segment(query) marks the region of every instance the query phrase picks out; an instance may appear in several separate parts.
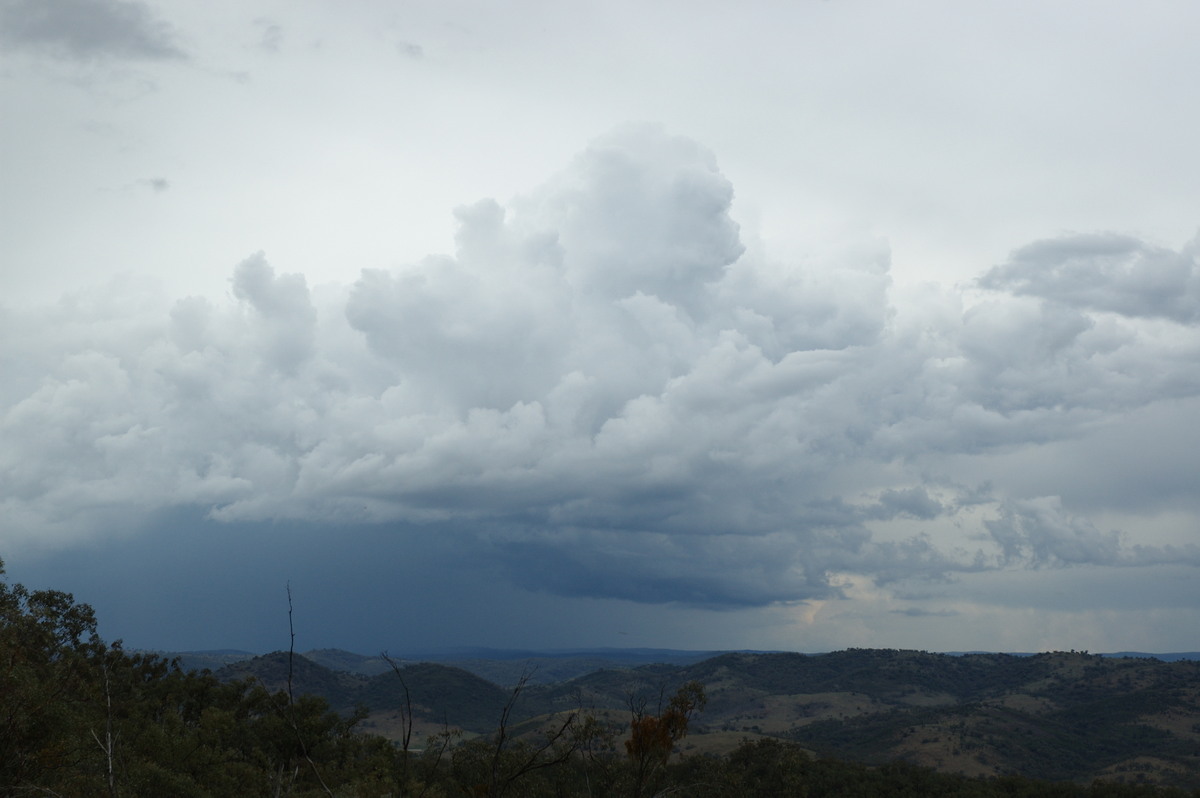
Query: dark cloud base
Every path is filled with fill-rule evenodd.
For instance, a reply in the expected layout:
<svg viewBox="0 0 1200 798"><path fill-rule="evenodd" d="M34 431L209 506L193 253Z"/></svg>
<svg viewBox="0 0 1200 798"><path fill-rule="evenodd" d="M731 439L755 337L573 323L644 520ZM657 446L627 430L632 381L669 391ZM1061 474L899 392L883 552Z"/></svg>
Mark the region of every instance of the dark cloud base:
<svg viewBox="0 0 1200 798"><path fill-rule="evenodd" d="M28 585L67 590L97 608L103 635L125 638L130 646L184 649L232 647L256 651L287 648L287 586L292 588L299 646L338 646L367 653L389 647L393 652L475 643L500 646L554 638L553 626L567 623L552 610L539 619L530 611L541 599L514 599L514 591L497 578L494 568L463 550L463 539L449 531L389 525L358 525L341 530L299 522L219 523L182 511L157 520L152 531L123 538L100 541L36 559L7 561L8 579ZM542 632L514 630L508 608L522 606Z"/></svg>

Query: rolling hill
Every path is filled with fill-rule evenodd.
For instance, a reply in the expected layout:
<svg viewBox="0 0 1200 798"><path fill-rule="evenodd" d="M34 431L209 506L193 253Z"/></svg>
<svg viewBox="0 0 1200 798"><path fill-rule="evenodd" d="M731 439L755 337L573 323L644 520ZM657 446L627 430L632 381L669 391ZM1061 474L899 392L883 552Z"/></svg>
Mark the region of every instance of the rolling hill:
<svg viewBox="0 0 1200 798"><path fill-rule="evenodd" d="M653 707L681 684L695 679L705 685L709 700L684 748L693 752L725 752L745 738L774 737L793 741L820 755L874 764L900 760L973 776L1016 774L1050 780L1089 782L1095 779L1200 787L1200 661L1181 659L1169 662L1147 657L1109 657L1069 651L1034 655L984 654L949 655L910 651L858 649L817 655L782 653L729 653L686 664L649 664L596 670L561 682L525 685L514 712L515 722L579 707L619 725L627 723L631 701ZM405 663L400 672L411 696L418 738L446 727L458 728L469 736L491 733L511 692L463 669L438 663ZM294 691L321 694L339 711L348 712L357 704L370 708L364 729L395 737L404 695L400 680L391 670L371 676L335 671L298 654L292 662ZM287 653L278 652L217 670L220 678L255 678L275 690L287 684Z"/></svg>

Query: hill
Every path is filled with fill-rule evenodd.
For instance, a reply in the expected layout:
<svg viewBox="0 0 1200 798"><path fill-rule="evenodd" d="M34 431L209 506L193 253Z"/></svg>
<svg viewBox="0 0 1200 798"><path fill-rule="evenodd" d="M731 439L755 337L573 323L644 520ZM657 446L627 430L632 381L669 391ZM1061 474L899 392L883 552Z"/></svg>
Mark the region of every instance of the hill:
<svg viewBox="0 0 1200 798"><path fill-rule="evenodd" d="M34 591L0 582L0 794L170 796L467 795L690 795L700 798L791 795L842 796L952 795L966 798L1188 796L1184 791L1114 781L1171 783L1197 789L1197 669L1200 663L1068 654L947 656L903 651L849 651L809 657L797 654L727 654L687 664L652 664L597 671L560 684L502 688L464 670L434 663L397 664L392 673L370 676L333 670L303 656L278 651L212 671L186 671L161 658L100 640L93 609L56 590ZM410 741L408 719L429 725L440 713L442 734L423 729ZM405 745L397 746L362 723L395 737L401 712ZM963 773L1025 773L981 780ZM705 729L695 721L711 694ZM1031 781L1035 775L1094 783ZM924 758L941 770L912 763Z"/></svg>
<svg viewBox="0 0 1200 798"><path fill-rule="evenodd" d="M721 652L640 648L620 649L608 648L553 650L507 650L472 647L422 651L409 651L392 659L404 664L422 662L442 664L463 669L500 686L513 687L524 677L529 684L549 684L566 681L604 668L630 668L652 663L691 664L716 655ZM383 656L369 657L338 649L321 649L304 652L305 657L332 669L372 676L391 671ZM224 660L218 667L235 660Z"/></svg>
<svg viewBox="0 0 1200 798"><path fill-rule="evenodd" d="M1062 781L1090 782L1095 779L1200 787L1200 662L1066 652L1031 655L989 654L948 655L911 651L861 649L814 655L783 653L730 653L687 664L651 664L598 670L554 684L526 684L513 712L515 722L580 706L617 723L627 723L631 702L651 707L682 684L694 680L704 683L709 699L685 750L724 753L746 738L774 737L796 742L817 754L873 764L901 760L971 777L1011 774ZM457 667L432 663L403 664L399 672L409 690L419 735L454 726L472 735L493 732L510 691ZM371 676L335 672L297 654L293 666L293 689L323 695L340 712L362 703L371 709L365 728L385 735L396 732L403 697L400 679L392 671ZM220 678L253 677L276 688L286 676L286 653L277 653L218 670Z"/></svg>

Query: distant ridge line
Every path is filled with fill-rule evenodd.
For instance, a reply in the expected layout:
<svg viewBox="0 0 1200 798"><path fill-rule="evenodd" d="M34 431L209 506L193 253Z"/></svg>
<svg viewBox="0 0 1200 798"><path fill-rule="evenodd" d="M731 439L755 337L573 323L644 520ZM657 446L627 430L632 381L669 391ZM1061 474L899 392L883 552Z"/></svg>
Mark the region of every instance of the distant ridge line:
<svg viewBox="0 0 1200 798"><path fill-rule="evenodd" d="M835 651L803 652L779 650L732 649L699 650L641 647L553 648L549 649L508 649L462 646L391 652L394 659L408 661L451 662L467 660L496 661L570 659L590 658L649 664L660 662L682 664L727 654L765 654L796 653L808 656L821 656ZM240 659L251 659L266 652L253 652L237 649L212 649L173 651L147 649L143 651L172 659L177 657L187 662L198 663L229 664ZM1109 658L1128 658L1155 659L1165 662L1185 660L1200 660L1200 651L1155 653L1136 651L1099 652L1094 655ZM379 654L365 655L339 648L321 648L303 652L307 655L318 654L317 659L325 659L329 656L341 656L359 660L376 660ZM968 651L924 652L949 656L986 655L999 654L1024 657L1053 652L1003 652L979 650ZM877 650L902 650L882 648Z"/></svg>

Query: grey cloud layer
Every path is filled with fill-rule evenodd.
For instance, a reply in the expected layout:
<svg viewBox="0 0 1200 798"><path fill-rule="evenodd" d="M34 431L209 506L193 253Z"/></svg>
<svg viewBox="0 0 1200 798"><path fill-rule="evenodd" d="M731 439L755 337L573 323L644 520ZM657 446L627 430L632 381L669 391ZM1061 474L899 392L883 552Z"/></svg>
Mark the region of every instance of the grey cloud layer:
<svg viewBox="0 0 1200 798"><path fill-rule="evenodd" d="M144 3L121 0L0 0L0 40L12 47L48 52L56 57L82 61L110 58L149 59L153 60L182 58L186 55L177 47L170 27L157 19Z"/></svg>
<svg viewBox="0 0 1200 798"><path fill-rule="evenodd" d="M120 520L178 507L206 507L216 521L288 519L354 524L388 522L460 539L519 585L566 594L737 607L836 595L831 572L865 573L881 583L997 568L1198 561L1194 549L1147 544L1095 528L1084 507L1065 507L1056 494L1008 495L1004 487L962 486L945 476L947 457L982 457L1085 437L1161 400L1191 401L1200 396L1200 336L1185 303L1140 280L1141 270L1194 282L1196 247L1169 254L1131 242L1108 248L1078 237L1031 245L982 279L990 295L965 309L962 296L934 287L897 292L890 283L886 251L828 263L776 264L746 254L729 213L733 189L702 146L651 128L631 127L596 142L548 184L504 207L489 199L459 210L458 251L397 271L365 270L353 286L311 289L302 276L279 272L259 253L234 269L231 305L192 296L165 306L125 285L75 295L43 312L2 311L5 383L0 389L0 501L6 546L111 533ZM979 505L990 506L988 519L951 541L939 535ZM872 525L893 522L929 524L929 533L884 539Z"/></svg>
<svg viewBox="0 0 1200 798"><path fill-rule="evenodd" d="M1052 300L1074 308L1108 311L1128 316L1169 319L1184 324L1196 324L1200 317L1200 235L1178 252L1150 245L1131 237L1113 234L1094 234L1035 242L1016 251L1008 262L989 271L980 281L981 286Z"/></svg>
<svg viewBox="0 0 1200 798"><path fill-rule="evenodd" d="M999 519L984 521L986 528L1002 550L1005 562L1020 561L1036 567L1082 564L1117 565L1149 565L1171 563L1200 565L1200 546L1189 544L1181 546L1143 546L1123 547L1117 531L1100 531L1088 520L1065 511L1058 497L1039 497L1035 499L1004 502Z"/></svg>

